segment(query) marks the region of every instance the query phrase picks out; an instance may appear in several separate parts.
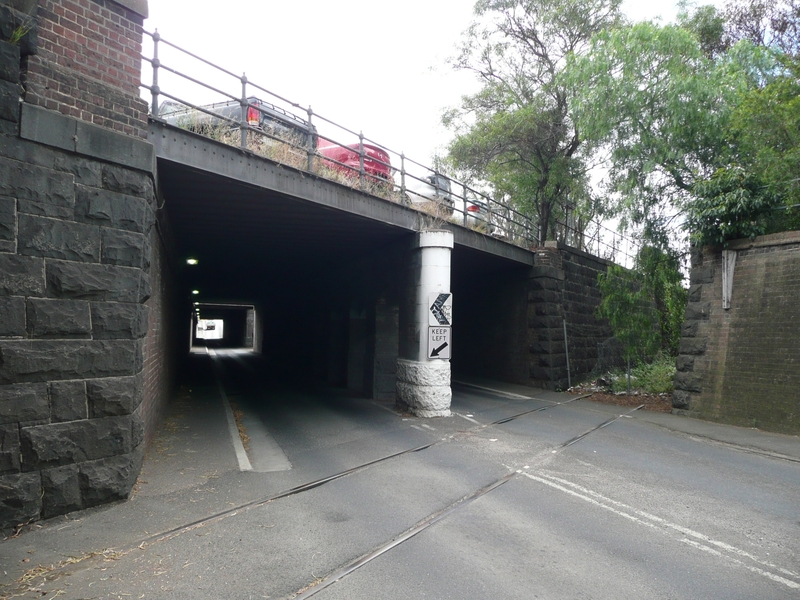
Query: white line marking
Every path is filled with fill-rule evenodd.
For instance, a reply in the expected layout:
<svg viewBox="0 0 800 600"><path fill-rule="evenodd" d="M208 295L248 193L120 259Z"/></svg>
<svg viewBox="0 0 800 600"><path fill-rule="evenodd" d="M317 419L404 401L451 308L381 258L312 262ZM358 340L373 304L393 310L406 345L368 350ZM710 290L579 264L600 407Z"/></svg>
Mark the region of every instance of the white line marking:
<svg viewBox="0 0 800 600"><path fill-rule="evenodd" d="M235 451L240 470L243 471L252 471L252 466L241 441L234 415L227 398L220 384L218 382L220 394L222 398L228 424L228 428Z"/></svg>
<svg viewBox="0 0 800 600"><path fill-rule="evenodd" d="M469 415L463 415L459 413L454 412L451 414L453 414L471 422L477 425L480 425L481 423L474 419Z"/></svg>
<svg viewBox="0 0 800 600"><path fill-rule="evenodd" d="M705 535L690 529L667 521L659 517L643 511L634 508L622 503L603 496L593 491L571 482L551 475L543 474L539 474L543 477L553 480L610 503L633 512L660 525L673 529L684 535L688 536L751 560L767 567L778 570L789 576L796 578L800 578L800 574L789 571L771 563L765 562L752 555L745 551L723 542L712 539Z"/></svg>
<svg viewBox="0 0 800 600"><path fill-rule="evenodd" d="M239 466L241 471L250 471L253 469L242 443L234 415L220 380L217 369L215 367L214 374L218 389L226 415L229 431ZM212 350L208 351L215 360L217 354Z"/></svg>
<svg viewBox="0 0 800 600"><path fill-rule="evenodd" d="M737 559L723 554L721 552L695 541L684 538L681 541L706 552L725 558L753 572L768 578L776 582L781 583L793 589L800 589L800 585L794 582L757 567L748 565Z"/></svg>
<svg viewBox="0 0 800 600"><path fill-rule="evenodd" d="M537 400L547 402L551 401L544 400L531 396L527 396L483 386L456 380L452 382L462 385L473 388L491 392L495 394L514 399L531 400Z"/></svg>
<svg viewBox="0 0 800 600"><path fill-rule="evenodd" d="M765 562L741 549L713 539L700 533L616 501L584 487L560 478L544 474L533 475L529 473L519 472L524 476L597 506L638 524L669 534L669 530L673 530L686 536L677 539L682 542L740 565L754 572L793 589L800 589L800 584L760 568L749 565L729 554L723 554L717 548L748 559L765 567L773 569L795 578L800 578L799 575L773 564Z"/></svg>

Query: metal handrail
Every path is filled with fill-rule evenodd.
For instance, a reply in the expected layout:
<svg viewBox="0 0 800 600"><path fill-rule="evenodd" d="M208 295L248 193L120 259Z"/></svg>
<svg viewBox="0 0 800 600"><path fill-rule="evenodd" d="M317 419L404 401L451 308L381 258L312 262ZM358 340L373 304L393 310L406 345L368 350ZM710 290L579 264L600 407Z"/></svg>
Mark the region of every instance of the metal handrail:
<svg viewBox="0 0 800 600"><path fill-rule="evenodd" d="M341 125L276 93L248 80L245 75L238 75L166 40L156 31L142 31L153 40L153 58L142 55L143 61L149 62L153 68L152 85L140 84L151 93L151 117L163 119L160 115L159 97L163 96L193 110L207 115L218 121L228 123L233 131L238 127L240 148L248 150L248 134L259 135L286 145L306 154L307 158L305 170L325 176L318 172L317 165L330 166L343 173L352 173L347 182L357 180L359 189L366 190L366 182L377 182L378 178L367 172L365 166L367 160L382 165L392 174L399 174L400 186L390 180L386 183L389 194L399 194L399 202L408 205L412 203L410 194L424 199L428 198L408 188L408 178L427 184L424 178L431 175L445 177L449 183L450 190L442 190L454 200L451 214L457 215L458 224L469 227L470 219L489 233L528 248L539 246L540 237L537 223L507 203L498 201L483 192L412 159L364 135ZM635 255L621 250L623 239L630 248L634 242L592 220L582 232L565 222L556 222L564 241L571 239L577 248L596 248L597 256L619 262L618 257L623 259L625 266L632 266ZM261 92L285 105L306 113L307 121L279 105L269 104L274 110L296 124L298 131L304 139L302 145L248 124L248 107L261 108L249 103L248 87ZM160 69L201 87L240 105L240 116L237 120L184 100L161 89L159 82ZM163 63L159 56L159 47L162 43L240 82L242 95L235 95ZM319 138L358 155L358 168L321 154L317 149ZM356 138L357 144L341 143L327 134L323 136L317 134L313 120L325 123ZM374 146L399 159L400 169L364 151L366 145ZM485 207L487 215L469 213L468 207L476 203ZM418 176L406 170L409 164L428 174ZM611 234L611 244L604 239ZM589 234L590 224L594 230Z"/></svg>

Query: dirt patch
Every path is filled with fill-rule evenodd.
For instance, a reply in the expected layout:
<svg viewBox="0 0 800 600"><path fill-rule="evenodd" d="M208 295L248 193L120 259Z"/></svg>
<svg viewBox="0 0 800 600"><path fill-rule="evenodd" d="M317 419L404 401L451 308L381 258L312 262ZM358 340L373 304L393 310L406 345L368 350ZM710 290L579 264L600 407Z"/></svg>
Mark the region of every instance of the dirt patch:
<svg viewBox="0 0 800 600"><path fill-rule="evenodd" d="M601 391L595 391L590 389L572 388L570 393L587 394L592 394L585 399L599 403L630 407L635 407L644 404L643 410L647 410L658 412L669 413L672 409L672 394L653 394L633 393L630 395L624 393L618 394Z"/></svg>

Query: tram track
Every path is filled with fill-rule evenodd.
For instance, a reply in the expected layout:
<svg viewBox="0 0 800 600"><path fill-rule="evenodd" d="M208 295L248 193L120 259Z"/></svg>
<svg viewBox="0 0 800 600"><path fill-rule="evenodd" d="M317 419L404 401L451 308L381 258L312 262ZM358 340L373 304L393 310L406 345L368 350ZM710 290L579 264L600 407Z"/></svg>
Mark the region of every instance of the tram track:
<svg viewBox="0 0 800 600"><path fill-rule="evenodd" d="M408 415L394 413L405 424L384 417L395 432L387 454L364 462L363 454L345 464L359 464L296 486L297 478L287 479L292 487L266 494L264 490L220 511L211 506L183 522L178 513L171 515L173 526L153 534L135 534L140 539L101 551L70 558L37 575L35 588L30 578L17 580L21 598L54 584L60 577L75 591L89 591L84 583L108 570L112 577L132 577L152 569L159 576L171 568L171 577L161 581L185 586L188 576L206 580L206 572L220 568L213 540L236 543L235 537L244 535L251 554L227 554L248 565L262 550L271 564L284 565L279 586L273 579L256 576L250 583L252 598L260 594L294 600L315 596L324 590L338 597L346 590L357 588L396 561L450 538L463 524L468 532L473 524L466 516L504 508L509 500L525 493L559 508L566 499L617 520L609 524L607 536L631 526L669 538L670 553L683 558L679 548L691 548L691 561L704 561L706 572L727 567L793 591L800 589L800 575L785 556L775 556L781 545L771 542L753 545L749 532L736 528L720 530L702 520L689 518L679 510L654 510L638 496L634 499L578 469L575 474L564 466L585 457L585 452L570 453L555 462L551 459L588 439L615 439L615 435L591 438L621 419L630 418L641 406L617 415L593 411L562 412L551 421L536 418L537 414L558 409L581 398L557 402L532 395L501 410L515 413L497 419L498 403L478 411L469 426L453 421L430 424L423 438L404 428L415 423ZM321 418L334 418L332 431L341 431L329 403L307 423L302 411L295 416L302 420L294 424L279 415L278 421L313 436L332 427L316 428ZM246 384L260 382L243 380L233 364L203 394L232 394ZM351 481L305 499L269 505L358 475ZM286 540L295 536L299 543L285 549L306 559L297 564L280 559ZM341 534L349 541L322 561L314 559ZM525 431L542 431L548 441L531 444L513 437ZM262 536L252 527L275 527L264 519L278 519L279 535ZM263 385L245 385L251 401L260 400ZM196 547L204 559L194 562L183 546ZM418 445L397 449L410 434ZM356 529L337 529L353 517ZM125 591L153 591L153 583ZM349 412L362 406L357 400L345 405ZM441 482L446 487L431 495L427 491ZM365 524L382 520L364 536ZM296 456L305 443L291 442ZM530 420L528 423L506 429L505 424ZM437 447L443 448L424 459L423 454ZM475 464L467 450L482 457ZM603 465L609 457L605 452L596 465ZM125 559L112 568L108 560ZM548 403L532 409L529 402ZM634 443L641 432L630 431ZM585 518L590 531L596 521ZM5 585L0 597L15 584ZM537 487L527 492L524 486L534 484ZM639 538L633 529L628 533L634 539Z"/></svg>
<svg viewBox="0 0 800 600"><path fill-rule="evenodd" d="M87 569L111 556L118 558L136 550L143 550L195 530L247 512L270 503L315 489L332 482L369 469L380 464L408 455L423 452L436 446L452 441L452 436L389 454L344 470L288 489L264 496L145 537L124 545L99 552L90 552L81 557L74 557L42 573L41 578L49 581ZM509 481L521 473L514 470L494 482L461 498L451 505L421 520L409 530L347 566L347 572L336 576L337 581L348 574L410 539L454 512ZM497 427L512 421L573 402L579 397L562 402L550 404L514 414L492 422L478 425L466 431L479 431L491 427ZM613 418L576 437L581 439L593 431L608 425ZM219 393L225 393L223 382L218 379ZM303 593L322 589L318 584ZM572 437L571 444L579 440ZM564 447L566 443L551 449Z"/></svg>

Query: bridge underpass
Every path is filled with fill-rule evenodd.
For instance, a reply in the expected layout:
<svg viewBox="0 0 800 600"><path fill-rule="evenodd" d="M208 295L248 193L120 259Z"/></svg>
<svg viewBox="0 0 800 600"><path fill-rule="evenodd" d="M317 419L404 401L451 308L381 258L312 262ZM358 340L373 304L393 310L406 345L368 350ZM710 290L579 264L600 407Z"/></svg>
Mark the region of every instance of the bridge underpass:
<svg viewBox="0 0 800 600"><path fill-rule="evenodd" d="M274 371L349 389L367 397L394 398L401 307L413 278L408 266L419 230L442 228L454 233L450 289L454 294L452 352L453 376L463 373L511 381L525 381L527 365L521 357L527 350L525 319L527 275L533 263L533 254L507 243L380 198L369 196L346 186L312 176L158 122L151 122L150 137L156 148L159 196L165 212L161 225L169 244L170 264L181 274L177 295L187 322L199 307L201 318L214 318L209 305L253 305L265 364Z"/></svg>
<svg viewBox="0 0 800 600"><path fill-rule="evenodd" d="M434 279L439 291L455 292L452 362L456 378L463 373L551 387L565 387L563 318L580 325L597 303L583 289L605 265L601 260L559 246L531 252L407 208L150 120L137 78L145 2L118 0L85 5L63 4L64 14L41 10L35 28L44 34L39 41L31 30L30 57L6 51L0 58L5 86L24 90L24 98L3 110L0 167L5 185L0 202L0 487L0 527L50 517L128 497L174 388L176 361L188 355L195 301L205 316L228 318L233 337L247 337L249 311L252 306L253 347L263 349L263 362L285 372L352 390L351 400L394 395L398 378L419 376L425 341L413 333L428 328L427 291L412 285L422 280L427 255L446 254L447 278ZM109 19L109 5L117 6L108 28L90 32L100 47L88 49L80 35L63 36L63 17L80 27ZM446 388L449 407L450 362L437 359L447 377L430 387ZM589 372L595 351L575 357L580 371ZM103 82L86 64L110 64ZM581 333L587 348L598 339ZM191 256L200 261L192 268L184 261ZM547 265L533 264L544 254Z"/></svg>

